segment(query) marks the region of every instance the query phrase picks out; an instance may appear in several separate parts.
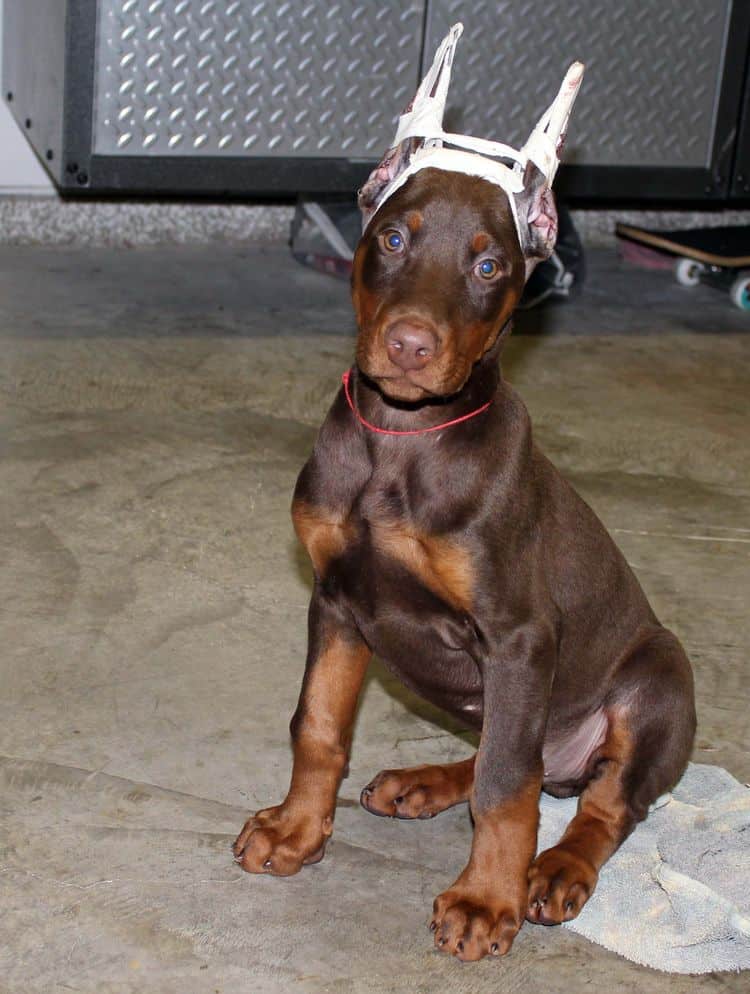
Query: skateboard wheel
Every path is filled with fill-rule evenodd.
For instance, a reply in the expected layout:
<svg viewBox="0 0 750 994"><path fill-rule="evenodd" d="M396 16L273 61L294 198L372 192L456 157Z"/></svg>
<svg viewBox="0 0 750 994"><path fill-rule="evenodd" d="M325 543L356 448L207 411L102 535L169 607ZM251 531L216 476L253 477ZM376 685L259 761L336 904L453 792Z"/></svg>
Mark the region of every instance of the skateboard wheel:
<svg viewBox="0 0 750 994"><path fill-rule="evenodd" d="M700 282L700 275L705 269L704 265L692 259L686 258L679 258L675 265L675 275L678 283L684 286L691 287L697 286Z"/></svg>
<svg viewBox="0 0 750 994"><path fill-rule="evenodd" d="M731 285L730 290L730 295L733 303L741 310L750 311L750 270L743 270L735 279Z"/></svg>

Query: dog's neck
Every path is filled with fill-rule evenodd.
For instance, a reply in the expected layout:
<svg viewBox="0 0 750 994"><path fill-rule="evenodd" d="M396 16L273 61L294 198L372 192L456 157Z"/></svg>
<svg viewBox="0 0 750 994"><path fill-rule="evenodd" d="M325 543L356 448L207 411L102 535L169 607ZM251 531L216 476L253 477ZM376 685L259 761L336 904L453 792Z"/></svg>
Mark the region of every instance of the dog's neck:
<svg viewBox="0 0 750 994"><path fill-rule="evenodd" d="M395 401L389 398L357 368L351 383L352 398L361 418L385 432L401 433L423 432L432 428L465 418L494 400L503 383L499 361L503 346L510 333L512 323L508 321L491 347L475 364L467 381L459 392L448 397L432 398L412 403Z"/></svg>

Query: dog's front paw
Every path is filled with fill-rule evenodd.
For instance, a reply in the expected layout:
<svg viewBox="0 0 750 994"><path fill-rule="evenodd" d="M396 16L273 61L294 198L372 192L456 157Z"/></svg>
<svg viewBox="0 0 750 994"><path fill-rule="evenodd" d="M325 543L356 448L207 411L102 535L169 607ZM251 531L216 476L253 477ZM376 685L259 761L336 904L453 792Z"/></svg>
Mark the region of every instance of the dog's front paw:
<svg viewBox="0 0 750 994"><path fill-rule="evenodd" d="M278 806L260 811L247 821L232 847L235 859L247 872L287 876L297 873L302 866L318 862L323 858L326 842L332 831L332 817L305 810L285 803Z"/></svg>
<svg viewBox="0 0 750 994"><path fill-rule="evenodd" d="M572 920L577 916L593 891L599 876L592 865L582 858L560 847L554 847L540 854L533 863L529 871L529 899L526 917L530 922L552 925Z"/></svg>
<svg viewBox="0 0 750 994"><path fill-rule="evenodd" d="M434 935L435 946L440 950L448 952L463 961L476 961L488 955L500 957L509 951L523 921L523 909L513 907L486 894L475 893L454 887L435 898L430 928Z"/></svg>

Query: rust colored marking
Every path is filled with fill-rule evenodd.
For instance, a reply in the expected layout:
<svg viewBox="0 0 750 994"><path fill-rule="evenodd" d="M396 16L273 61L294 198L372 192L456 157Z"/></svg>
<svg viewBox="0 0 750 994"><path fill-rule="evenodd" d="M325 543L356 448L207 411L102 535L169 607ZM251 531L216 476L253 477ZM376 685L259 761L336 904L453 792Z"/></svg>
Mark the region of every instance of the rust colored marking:
<svg viewBox="0 0 750 994"><path fill-rule="evenodd" d="M471 610L474 578L470 555L459 544L448 538L423 534L401 521L372 522L373 542L380 551L398 561L414 574L436 595L456 608L467 612Z"/></svg>
<svg viewBox="0 0 750 994"><path fill-rule="evenodd" d="M473 236L471 244L472 251L476 254L478 254L486 250L486 249L490 243L490 236L485 232L479 232Z"/></svg>
<svg viewBox="0 0 750 994"><path fill-rule="evenodd" d="M367 289L363 277L363 271L369 243L362 240L359 245L354 256L351 282L353 306L359 329L363 331L369 328L374 319L380 301L376 294Z"/></svg>
<svg viewBox="0 0 750 994"><path fill-rule="evenodd" d="M371 654L364 642L350 643L338 636L332 636L306 674L301 695L299 718L294 737L294 759L290 795L304 797L308 803L326 802L325 807L332 807L349 751L357 700Z"/></svg>
<svg viewBox="0 0 750 994"><path fill-rule="evenodd" d="M529 873L529 902L527 917L530 921L552 924L575 918L594 890L601 867L617 849L632 827L633 821L627 810L624 780L624 771L632 754L632 739L623 716L610 714L610 725L600 752L601 764L597 773L581 794L578 810L558 844L542 853L534 860Z"/></svg>
<svg viewBox="0 0 750 994"><path fill-rule="evenodd" d="M412 211L407 216L406 220L407 226L411 234L414 235L420 231L423 223L423 215L418 211Z"/></svg>
<svg viewBox="0 0 750 994"><path fill-rule="evenodd" d="M331 560L342 553L354 536L354 526L345 518L298 500L293 504L292 517L296 533L300 541L307 551L317 575L323 576Z"/></svg>
<svg viewBox="0 0 750 994"><path fill-rule="evenodd" d="M541 776L533 775L516 795L485 811L479 811L472 802L472 814L475 826L471 853L468 865L459 879L483 881L485 885L506 894L519 888L525 892L527 870L535 854L539 816L539 800L541 789Z"/></svg>
<svg viewBox="0 0 750 994"><path fill-rule="evenodd" d="M248 820L234 845L235 856L246 871L286 876L298 872L303 865L316 862L322 858L327 840L332 832L337 792L346 766L351 740L357 700L371 654L364 642L351 643L334 634L325 643L318 657L308 669L304 681L293 739L293 766L289 793L282 804L259 812Z"/></svg>
<svg viewBox="0 0 750 994"><path fill-rule="evenodd" d="M597 873L601 867L621 843L629 820L627 811L623 781L624 769L632 754L632 739L623 718L612 714L609 728L600 752L602 764L601 771L587 786L581 794L577 813L567 828L556 849L562 849L591 865Z"/></svg>
<svg viewBox="0 0 750 994"><path fill-rule="evenodd" d="M432 927L436 946L464 960L477 960L486 955L503 955L508 951L523 921L527 905L528 885L527 874L536 846L541 776L533 775L516 794L490 809L479 812L472 806L475 824L471 854L467 866L452 886L435 900Z"/></svg>
<svg viewBox="0 0 750 994"><path fill-rule="evenodd" d="M370 812L378 815L402 818L429 818L450 807L469 800L474 780L475 756L465 760L448 764L427 765L406 769L381 771L364 789L361 796L362 805Z"/></svg>

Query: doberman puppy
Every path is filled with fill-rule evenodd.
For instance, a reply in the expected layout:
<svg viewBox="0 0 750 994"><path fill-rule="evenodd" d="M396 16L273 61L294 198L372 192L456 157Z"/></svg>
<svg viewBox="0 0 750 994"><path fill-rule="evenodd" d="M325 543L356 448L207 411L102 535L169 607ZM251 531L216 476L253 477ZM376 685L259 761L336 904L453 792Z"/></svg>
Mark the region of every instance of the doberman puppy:
<svg viewBox="0 0 750 994"><path fill-rule="evenodd" d="M356 703L371 653L375 653L412 689L482 734L477 756L459 763L380 772L362 792L362 805L374 814L403 818L427 818L468 800L475 829L469 862L455 883L435 899L431 927L437 947L467 961L507 953L524 919L551 925L575 918L591 894L603 865L647 812L651 803L678 780L690 755L695 726L692 673L678 639L658 622L629 566L595 515L534 444L527 409L500 373L499 359L528 271L553 248L556 218L551 193L532 180L517 201L526 236L519 241L505 192L480 177L426 168L414 174L374 215L357 249L353 269L353 300L359 328L355 365L344 381L295 488L293 524L314 565L307 663L298 707L292 721L293 767L287 798L250 818L233 846L236 859L248 872L287 875L321 859L332 828L338 787L346 767ZM578 812L556 846L536 856L539 791L558 796L580 795Z"/></svg>

